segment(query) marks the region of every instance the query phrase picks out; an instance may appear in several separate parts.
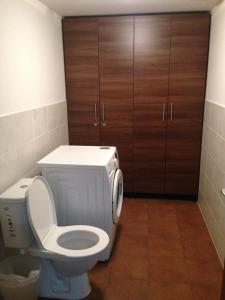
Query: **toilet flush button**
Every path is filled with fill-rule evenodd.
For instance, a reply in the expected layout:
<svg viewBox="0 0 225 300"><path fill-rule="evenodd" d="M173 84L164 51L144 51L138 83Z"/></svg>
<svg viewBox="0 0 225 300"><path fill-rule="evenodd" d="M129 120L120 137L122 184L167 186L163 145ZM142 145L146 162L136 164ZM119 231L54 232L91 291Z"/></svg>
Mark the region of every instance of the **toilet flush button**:
<svg viewBox="0 0 225 300"><path fill-rule="evenodd" d="M20 188L24 189L28 187L28 185L24 184L25 185L21 185Z"/></svg>

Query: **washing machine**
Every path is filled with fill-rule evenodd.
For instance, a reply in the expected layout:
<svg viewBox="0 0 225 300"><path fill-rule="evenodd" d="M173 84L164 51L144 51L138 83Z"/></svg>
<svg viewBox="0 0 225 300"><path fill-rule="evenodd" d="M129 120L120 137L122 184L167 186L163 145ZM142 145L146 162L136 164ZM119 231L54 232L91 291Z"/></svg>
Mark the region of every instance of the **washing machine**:
<svg viewBox="0 0 225 300"><path fill-rule="evenodd" d="M100 260L103 261L109 259L114 240L117 226L121 212L123 200L123 174L119 167L119 160L116 147L94 146L60 146L37 163L42 170L42 174L47 180L52 189L54 195L58 224L59 226L76 225L81 224L95 226L104 230L108 233L110 241L108 248L104 252Z"/></svg>

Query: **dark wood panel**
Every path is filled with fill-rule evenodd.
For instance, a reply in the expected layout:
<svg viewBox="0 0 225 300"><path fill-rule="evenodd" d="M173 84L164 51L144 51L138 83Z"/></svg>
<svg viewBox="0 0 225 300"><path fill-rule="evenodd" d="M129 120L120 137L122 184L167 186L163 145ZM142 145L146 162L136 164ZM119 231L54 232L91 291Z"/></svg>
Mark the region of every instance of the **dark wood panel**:
<svg viewBox="0 0 225 300"><path fill-rule="evenodd" d="M154 64L161 65L169 63L170 49L170 42L171 20L171 15L151 15L149 16L136 16L135 19L135 63L143 65L147 64L149 65Z"/></svg>
<svg viewBox="0 0 225 300"><path fill-rule="evenodd" d="M105 105L105 109L106 127L132 127L133 97L133 17L104 17L99 19L99 55L100 77L100 95L101 103Z"/></svg>
<svg viewBox="0 0 225 300"><path fill-rule="evenodd" d="M165 99L168 95L168 84L169 68L169 64L165 65L148 65L146 64L142 66L135 61L134 84L134 103L164 103Z"/></svg>
<svg viewBox="0 0 225 300"><path fill-rule="evenodd" d="M167 15L154 15L150 16L141 16L135 17L134 79L134 158L133 162L134 172L134 191L142 193L164 193L165 170L167 110L169 71L170 49L171 16Z"/></svg>
<svg viewBox="0 0 225 300"><path fill-rule="evenodd" d="M66 84L68 88L75 88L73 87L80 88L95 88L97 91L99 88L99 82L98 65L98 61L99 60L95 59L91 61L87 59L83 59L77 58L77 61L73 63L72 61L68 59L68 62L66 66L66 75L67 79Z"/></svg>
<svg viewBox="0 0 225 300"><path fill-rule="evenodd" d="M166 193L173 194L192 194L197 195L198 191L201 139L206 80L208 50L209 28L210 16L206 13L199 13L195 14L181 14L173 15L172 19L171 42L171 62L170 67L169 90L168 117L167 140L166 171Z"/></svg>
<svg viewBox="0 0 225 300"><path fill-rule="evenodd" d="M75 57L98 57L98 24L96 18L67 18L63 20L63 34L64 46L65 44L64 50L65 56L71 59Z"/></svg>
<svg viewBox="0 0 225 300"><path fill-rule="evenodd" d="M107 17L99 18L99 56L100 78L100 99L101 105L100 110L102 119L103 115L103 104L104 108L105 126L101 126L101 145L111 145L116 146L118 150L121 168L124 174L124 188L125 192L132 192L133 185L132 181L133 137L133 40L134 36L133 29L133 17Z"/></svg>
<svg viewBox="0 0 225 300"><path fill-rule="evenodd" d="M135 130L140 130L140 128L152 128L157 127L161 128L166 127L167 123L167 98L164 98L164 103L149 104L135 103L134 108L134 124Z"/></svg>
<svg viewBox="0 0 225 300"><path fill-rule="evenodd" d="M90 126L86 125L74 125L69 123L69 144L72 145L100 145L100 132L99 127Z"/></svg>
<svg viewBox="0 0 225 300"><path fill-rule="evenodd" d="M209 30L210 22L210 17L209 13L196 13L192 14L177 14L172 16L171 46L171 63L185 63L190 64L199 63L207 63L208 57Z"/></svg>
<svg viewBox="0 0 225 300"><path fill-rule="evenodd" d="M171 15L128 16L89 18L71 18L63 20L65 62L70 144L97 145L115 145L118 150L122 169L124 173L125 191L134 192L181 194L197 194L198 184L202 123L205 89L209 28L209 15L206 13L186 14ZM95 104L96 106L98 126L94 126L95 120ZM105 127L102 123L103 111L104 106ZM165 120L163 120L163 111L164 105Z"/></svg>
<svg viewBox="0 0 225 300"><path fill-rule="evenodd" d="M179 101L184 102L184 97L189 101L193 102L194 101L203 102L205 97L206 75L206 71L207 69L206 64L192 64L194 65L186 64L172 64L170 67L169 90L169 94L173 96L173 101Z"/></svg>
<svg viewBox="0 0 225 300"><path fill-rule="evenodd" d="M98 107L98 104L82 103L80 105L78 101L76 106L75 104L68 101L68 119L69 125L78 126L80 125L90 127L98 127L99 132L100 130L100 124L97 112L96 114L97 116L95 120L95 108L98 112L99 105Z"/></svg>
<svg viewBox="0 0 225 300"><path fill-rule="evenodd" d="M168 126L167 131L167 146L166 169L166 193L171 194L198 194L199 167L200 163L201 139L202 131L202 125L193 125L187 126L180 124L180 126Z"/></svg>
<svg viewBox="0 0 225 300"><path fill-rule="evenodd" d="M64 49L65 63L66 81L69 133L70 144L96 145L100 145L99 109L99 77L98 54L98 28L97 19L93 18L71 18L63 20L63 31ZM96 126L96 121L97 119L98 126Z"/></svg>
<svg viewBox="0 0 225 300"><path fill-rule="evenodd" d="M190 99L182 98L183 102L179 101L180 102L177 102L177 98L175 97L170 96L169 101L170 99L170 103L168 103L168 126L171 127L189 126L190 127L197 126L200 128L202 127L204 108L204 103L201 101L187 101Z"/></svg>
<svg viewBox="0 0 225 300"><path fill-rule="evenodd" d="M166 104L135 104L135 110L134 114L135 118L134 137L134 158L133 162L134 176L134 191L138 193L164 193L165 172L166 138L166 127L167 123L166 118ZM163 122L163 108L164 112L165 119Z"/></svg>
<svg viewBox="0 0 225 300"><path fill-rule="evenodd" d="M167 97L168 93L168 78L169 70L170 46L171 16L165 16L154 15L150 16L143 16L135 17L135 29L134 68L134 102L141 103L156 103L160 102L164 103L164 97Z"/></svg>
<svg viewBox="0 0 225 300"><path fill-rule="evenodd" d="M155 127L147 126L143 127L135 128L134 149L133 174L134 172L134 192L141 193L164 193L165 169L165 158L166 136L166 127Z"/></svg>

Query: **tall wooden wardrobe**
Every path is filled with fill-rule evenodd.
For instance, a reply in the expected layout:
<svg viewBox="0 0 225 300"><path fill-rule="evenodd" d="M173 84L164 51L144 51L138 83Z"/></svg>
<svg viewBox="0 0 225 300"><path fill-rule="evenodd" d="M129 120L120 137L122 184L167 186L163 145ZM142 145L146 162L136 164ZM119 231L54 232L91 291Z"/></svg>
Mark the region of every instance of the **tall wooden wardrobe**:
<svg viewBox="0 0 225 300"><path fill-rule="evenodd" d="M199 168L206 77L209 35L210 17L208 13L192 13L188 14L174 14L100 17L68 18L63 19L63 30L67 96L70 144L83 145L115 145L118 149L121 167L124 173L125 187L125 192L156 194L189 195L196 196L198 192Z"/></svg>

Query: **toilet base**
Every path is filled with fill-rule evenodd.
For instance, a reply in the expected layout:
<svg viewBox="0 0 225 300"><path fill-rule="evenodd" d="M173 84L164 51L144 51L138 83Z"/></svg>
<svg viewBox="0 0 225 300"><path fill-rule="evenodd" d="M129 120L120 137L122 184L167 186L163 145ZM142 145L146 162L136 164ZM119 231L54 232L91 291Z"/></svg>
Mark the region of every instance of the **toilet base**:
<svg viewBox="0 0 225 300"><path fill-rule="evenodd" d="M65 277L56 271L51 261L47 259L43 259L42 264L40 279L39 288L39 296L42 297L60 299L76 300L84 298L91 292L91 288L89 283L88 274L84 273L78 276L70 277Z"/></svg>

